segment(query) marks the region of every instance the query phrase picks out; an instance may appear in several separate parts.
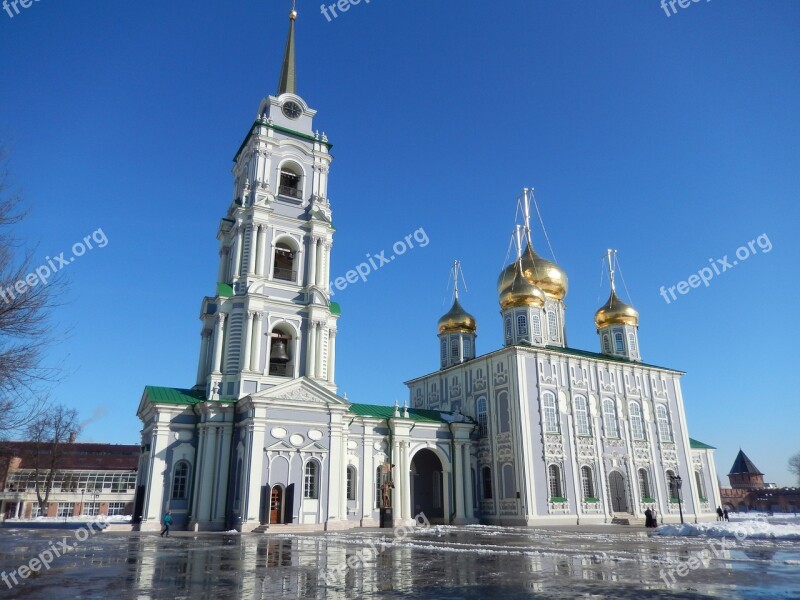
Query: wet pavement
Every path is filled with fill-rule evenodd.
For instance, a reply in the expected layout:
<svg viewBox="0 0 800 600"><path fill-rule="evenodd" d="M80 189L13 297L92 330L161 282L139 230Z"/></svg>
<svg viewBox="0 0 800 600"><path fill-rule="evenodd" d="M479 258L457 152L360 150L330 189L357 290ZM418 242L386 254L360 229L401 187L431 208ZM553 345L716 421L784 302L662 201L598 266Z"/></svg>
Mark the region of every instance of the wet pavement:
<svg viewBox="0 0 800 600"><path fill-rule="evenodd" d="M79 542L72 531L0 529L0 598L171 599L195 598L244 599L279 598L316 599L335 598L413 598L418 599L553 598L800 598L800 544L796 541L764 540L731 541L729 548L720 548L719 539L652 536L643 530L606 526L575 528L502 528L480 527L434 527L395 537L391 530L356 530L317 533L223 534L174 533L171 538L160 538L157 533L96 533ZM35 559L50 561L47 551L54 555L51 564L21 579L19 567ZM64 545L75 546L64 554Z"/></svg>

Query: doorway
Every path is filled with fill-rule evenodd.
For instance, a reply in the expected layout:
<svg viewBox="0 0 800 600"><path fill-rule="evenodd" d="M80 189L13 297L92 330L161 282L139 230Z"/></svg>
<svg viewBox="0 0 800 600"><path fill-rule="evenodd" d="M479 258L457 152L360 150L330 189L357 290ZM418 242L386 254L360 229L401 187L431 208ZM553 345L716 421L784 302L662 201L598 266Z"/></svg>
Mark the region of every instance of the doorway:
<svg viewBox="0 0 800 600"><path fill-rule="evenodd" d="M612 504L612 508L615 513L625 513L629 512L627 497L627 491L624 477L618 471L612 471L609 476L609 485Z"/></svg>
<svg viewBox="0 0 800 600"><path fill-rule="evenodd" d="M269 524L279 524L283 523L284 491L280 485L276 485L271 489L270 503Z"/></svg>

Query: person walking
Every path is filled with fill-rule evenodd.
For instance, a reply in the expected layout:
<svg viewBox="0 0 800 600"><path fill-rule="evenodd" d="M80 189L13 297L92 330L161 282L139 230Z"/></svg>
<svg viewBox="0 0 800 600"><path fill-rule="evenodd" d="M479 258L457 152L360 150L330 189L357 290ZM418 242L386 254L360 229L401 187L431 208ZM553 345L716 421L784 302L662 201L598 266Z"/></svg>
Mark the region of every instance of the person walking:
<svg viewBox="0 0 800 600"><path fill-rule="evenodd" d="M723 510L723 513L724 521L729 521L729 514L727 508Z"/></svg>
<svg viewBox="0 0 800 600"><path fill-rule="evenodd" d="M724 519L723 515L723 511L721 507L718 506L717 510L716 510L718 517L717 521L721 521Z"/></svg>
<svg viewBox="0 0 800 600"><path fill-rule="evenodd" d="M170 527L172 523L171 511L168 511L162 520L163 526L160 536L164 537L166 533L166 537L169 537L169 533Z"/></svg>
<svg viewBox="0 0 800 600"><path fill-rule="evenodd" d="M646 528L648 528L655 527L654 523L653 514L652 510L649 507L645 512L645 524Z"/></svg>

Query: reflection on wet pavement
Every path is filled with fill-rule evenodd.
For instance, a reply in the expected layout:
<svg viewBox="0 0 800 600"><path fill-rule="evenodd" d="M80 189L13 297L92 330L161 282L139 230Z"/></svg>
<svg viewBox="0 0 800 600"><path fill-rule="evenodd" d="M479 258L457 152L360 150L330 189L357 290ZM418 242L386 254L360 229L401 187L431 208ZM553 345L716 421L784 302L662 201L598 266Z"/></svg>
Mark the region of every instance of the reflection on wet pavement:
<svg viewBox="0 0 800 600"><path fill-rule="evenodd" d="M167 540L149 533L105 533L89 539L64 556L55 559L49 569L38 572L10 587L0 579L0 598L174 599L211 597L233 599L288 598L306 599L347 598L457 598L464 599L549 597L678 598L716 597L733 598L800 598L800 543L787 541L745 540L720 553L708 566L691 570L668 588L663 575L709 547L709 539L650 537L643 531L601 527L567 531L481 527L434 527L397 539L389 530L357 530L303 534L230 535L226 534L177 534ZM0 530L0 570L7 575L62 538L64 531Z"/></svg>

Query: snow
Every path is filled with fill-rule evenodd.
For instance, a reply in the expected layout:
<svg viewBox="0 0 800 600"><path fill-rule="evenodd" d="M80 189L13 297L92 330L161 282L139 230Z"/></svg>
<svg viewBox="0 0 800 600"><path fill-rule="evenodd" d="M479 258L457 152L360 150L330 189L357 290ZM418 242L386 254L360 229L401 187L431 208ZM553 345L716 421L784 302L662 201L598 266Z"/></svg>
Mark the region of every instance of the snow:
<svg viewBox="0 0 800 600"><path fill-rule="evenodd" d="M789 522L781 523L770 523L767 519L757 520L752 518L747 520L735 520L731 522L714 522L710 523L665 525L658 528L656 534L664 536L705 537L721 538L725 537L734 538L740 541L748 539L800 540L800 523Z"/></svg>

